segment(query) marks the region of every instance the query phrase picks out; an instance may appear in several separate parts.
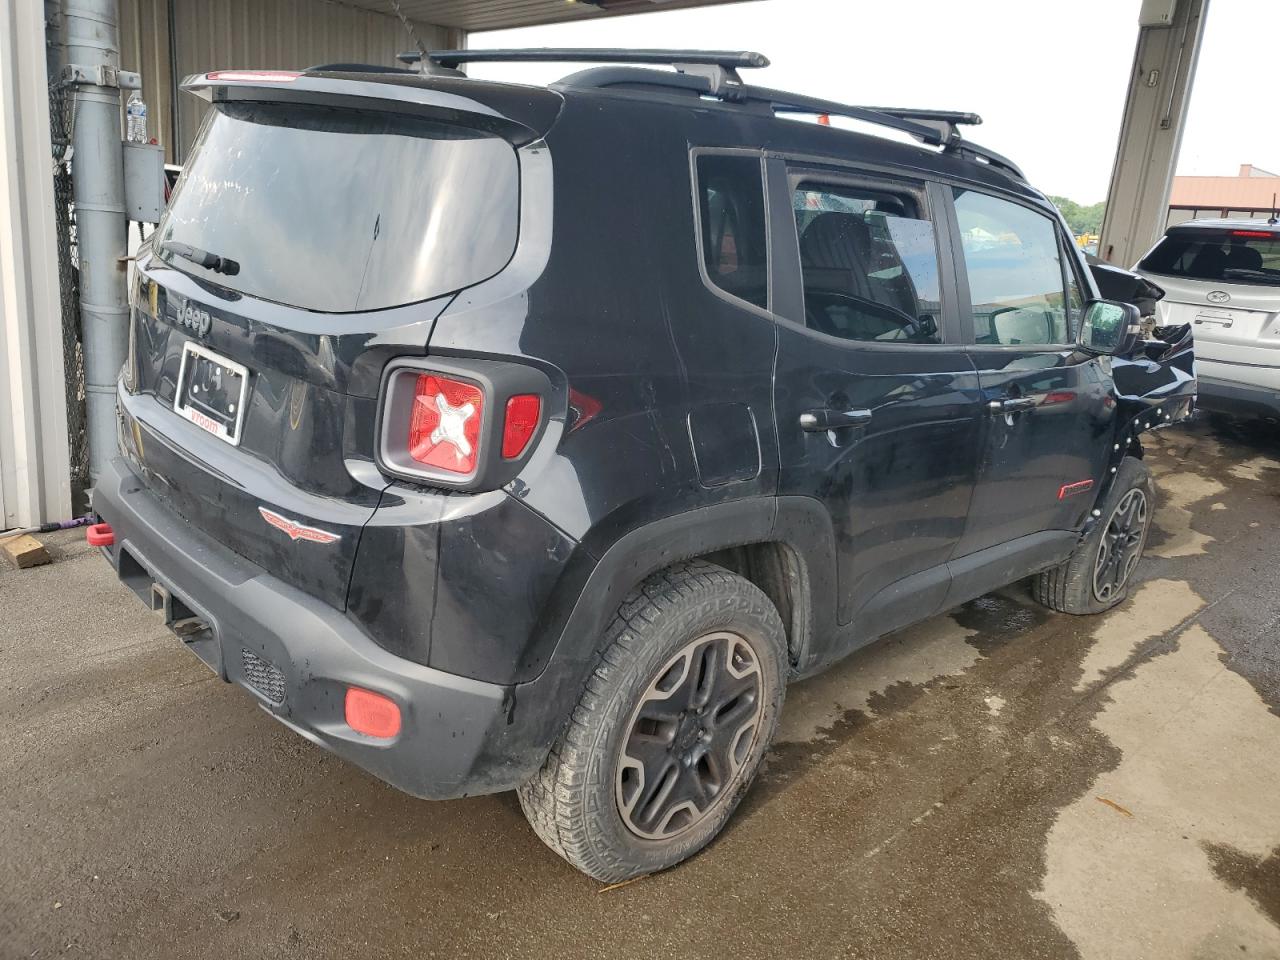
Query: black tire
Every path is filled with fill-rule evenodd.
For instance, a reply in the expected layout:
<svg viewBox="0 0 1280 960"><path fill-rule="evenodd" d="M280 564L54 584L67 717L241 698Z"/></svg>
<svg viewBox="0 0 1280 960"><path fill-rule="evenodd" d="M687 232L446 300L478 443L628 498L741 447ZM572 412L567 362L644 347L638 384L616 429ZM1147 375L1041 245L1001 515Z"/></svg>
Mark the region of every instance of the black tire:
<svg viewBox="0 0 1280 960"><path fill-rule="evenodd" d="M616 882L666 869L697 853L720 832L750 784L773 737L784 696L787 662L785 634L778 612L766 595L750 582L718 566L700 561L675 566L652 576L626 598L610 626L600 660L566 726L538 775L518 790L519 802L535 832L549 847L581 871L601 881ZM686 696L702 702L668 720ZM650 767L629 755L634 748L655 759ZM649 719L650 710L664 713L662 721ZM648 837L639 833L648 823L654 830ZM754 691L734 694L735 684ZM676 803L686 793L695 798ZM662 817L668 802L673 812Z"/></svg>
<svg viewBox="0 0 1280 960"><path fill-rule="evenodd" d="M1125 599L1133 579L1132 575L1144 550L1155 502L1155 491L1148 468L1139 460L1127 456L1118 467L1114 484L1098 508L1101 514L1091 531L1067 561L1034 577L1031 591L1037 601L1053 610L1078 615L1097 614L1113 607ZM1136 527L1120 530L1129 516ZM1117 548L1118 537L1125 539L1122 549ZM1104 546L1110 553L1104 557Z"/></svg>

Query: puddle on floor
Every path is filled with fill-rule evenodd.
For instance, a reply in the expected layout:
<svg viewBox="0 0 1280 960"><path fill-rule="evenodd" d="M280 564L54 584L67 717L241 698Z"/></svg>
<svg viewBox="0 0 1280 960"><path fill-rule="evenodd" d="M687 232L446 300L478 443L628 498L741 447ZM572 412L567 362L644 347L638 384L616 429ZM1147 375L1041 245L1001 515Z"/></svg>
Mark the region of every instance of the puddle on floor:
<svg viewBox="0 0 1280 960"><path fill-rule="evenodd" d="M1051 907L1055 922L1072 940L1084 960L1120 957L1198 958L1280 956L1280 931L1250 894L1247 881L1230 882L1208 852L1226 846L1254 865L1265 863L1280 836L1280 722L1246 680L1223 667L1223 649L1198 623L1182 632L1173 651L1138 665L1132 675L1109 688L1110 700L1091 724L1123 752L1119 766L1099 776L1081 797L1061 811L1047 838L1045 876L1038 896ZM1111 619L1098 630L1102 634L1112 627Z"/></svg>

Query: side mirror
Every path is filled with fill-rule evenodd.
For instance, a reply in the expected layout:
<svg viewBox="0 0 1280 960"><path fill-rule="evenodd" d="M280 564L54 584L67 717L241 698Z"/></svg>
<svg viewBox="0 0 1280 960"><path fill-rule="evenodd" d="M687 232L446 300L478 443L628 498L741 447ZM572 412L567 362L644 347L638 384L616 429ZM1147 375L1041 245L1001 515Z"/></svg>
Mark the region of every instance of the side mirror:
<svg viewBox="0 0 1280 960"><path fill-rule="evenodd" d="M1141 332L1141 316L1137 307L1129 303L1101 300L1095 300L1088 305L1077 340L1079 346L1090 352L1107 355L1123 355L1131 352L1136 348Z"/></svg>

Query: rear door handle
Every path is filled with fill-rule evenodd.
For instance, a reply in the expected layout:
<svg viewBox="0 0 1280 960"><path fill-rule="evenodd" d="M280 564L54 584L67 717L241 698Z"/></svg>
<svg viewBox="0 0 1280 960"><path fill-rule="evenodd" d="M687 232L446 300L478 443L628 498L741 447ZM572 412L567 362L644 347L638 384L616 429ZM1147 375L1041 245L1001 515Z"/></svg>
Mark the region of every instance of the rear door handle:
<svg viewBox="0 0 1280 960"><path fill-rule="evenodd" d="M799 420L801 429L807 432L824 432L863 425L870 421L873 415L872 411L866 409L844 410L821 409L801 413Z"/></svg>
<svg viewBox="0 0 1280 960"><path fill-rule="evenodd" d="M997 415L1031 409L1036 406L1038 401L1032 397L1019 397L1000 400L993 400L989 402L988 407L990 414Z"/></svg>

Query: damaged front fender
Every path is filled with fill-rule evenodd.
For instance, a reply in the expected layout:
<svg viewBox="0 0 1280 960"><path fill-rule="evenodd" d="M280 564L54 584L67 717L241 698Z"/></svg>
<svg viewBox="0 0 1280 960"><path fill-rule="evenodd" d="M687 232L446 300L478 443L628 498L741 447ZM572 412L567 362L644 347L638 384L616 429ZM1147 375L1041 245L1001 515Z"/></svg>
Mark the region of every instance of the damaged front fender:
<svg viewBox="0 0 1280 960"><path fill-rule="evenodd" d="M1111 360L1119 427L1129 439L1146 430L1188 419L1195 408L1196 386L1193 336L1190 324L1155 328L1152 339L1142 341L1131 354Z"/></svg>

